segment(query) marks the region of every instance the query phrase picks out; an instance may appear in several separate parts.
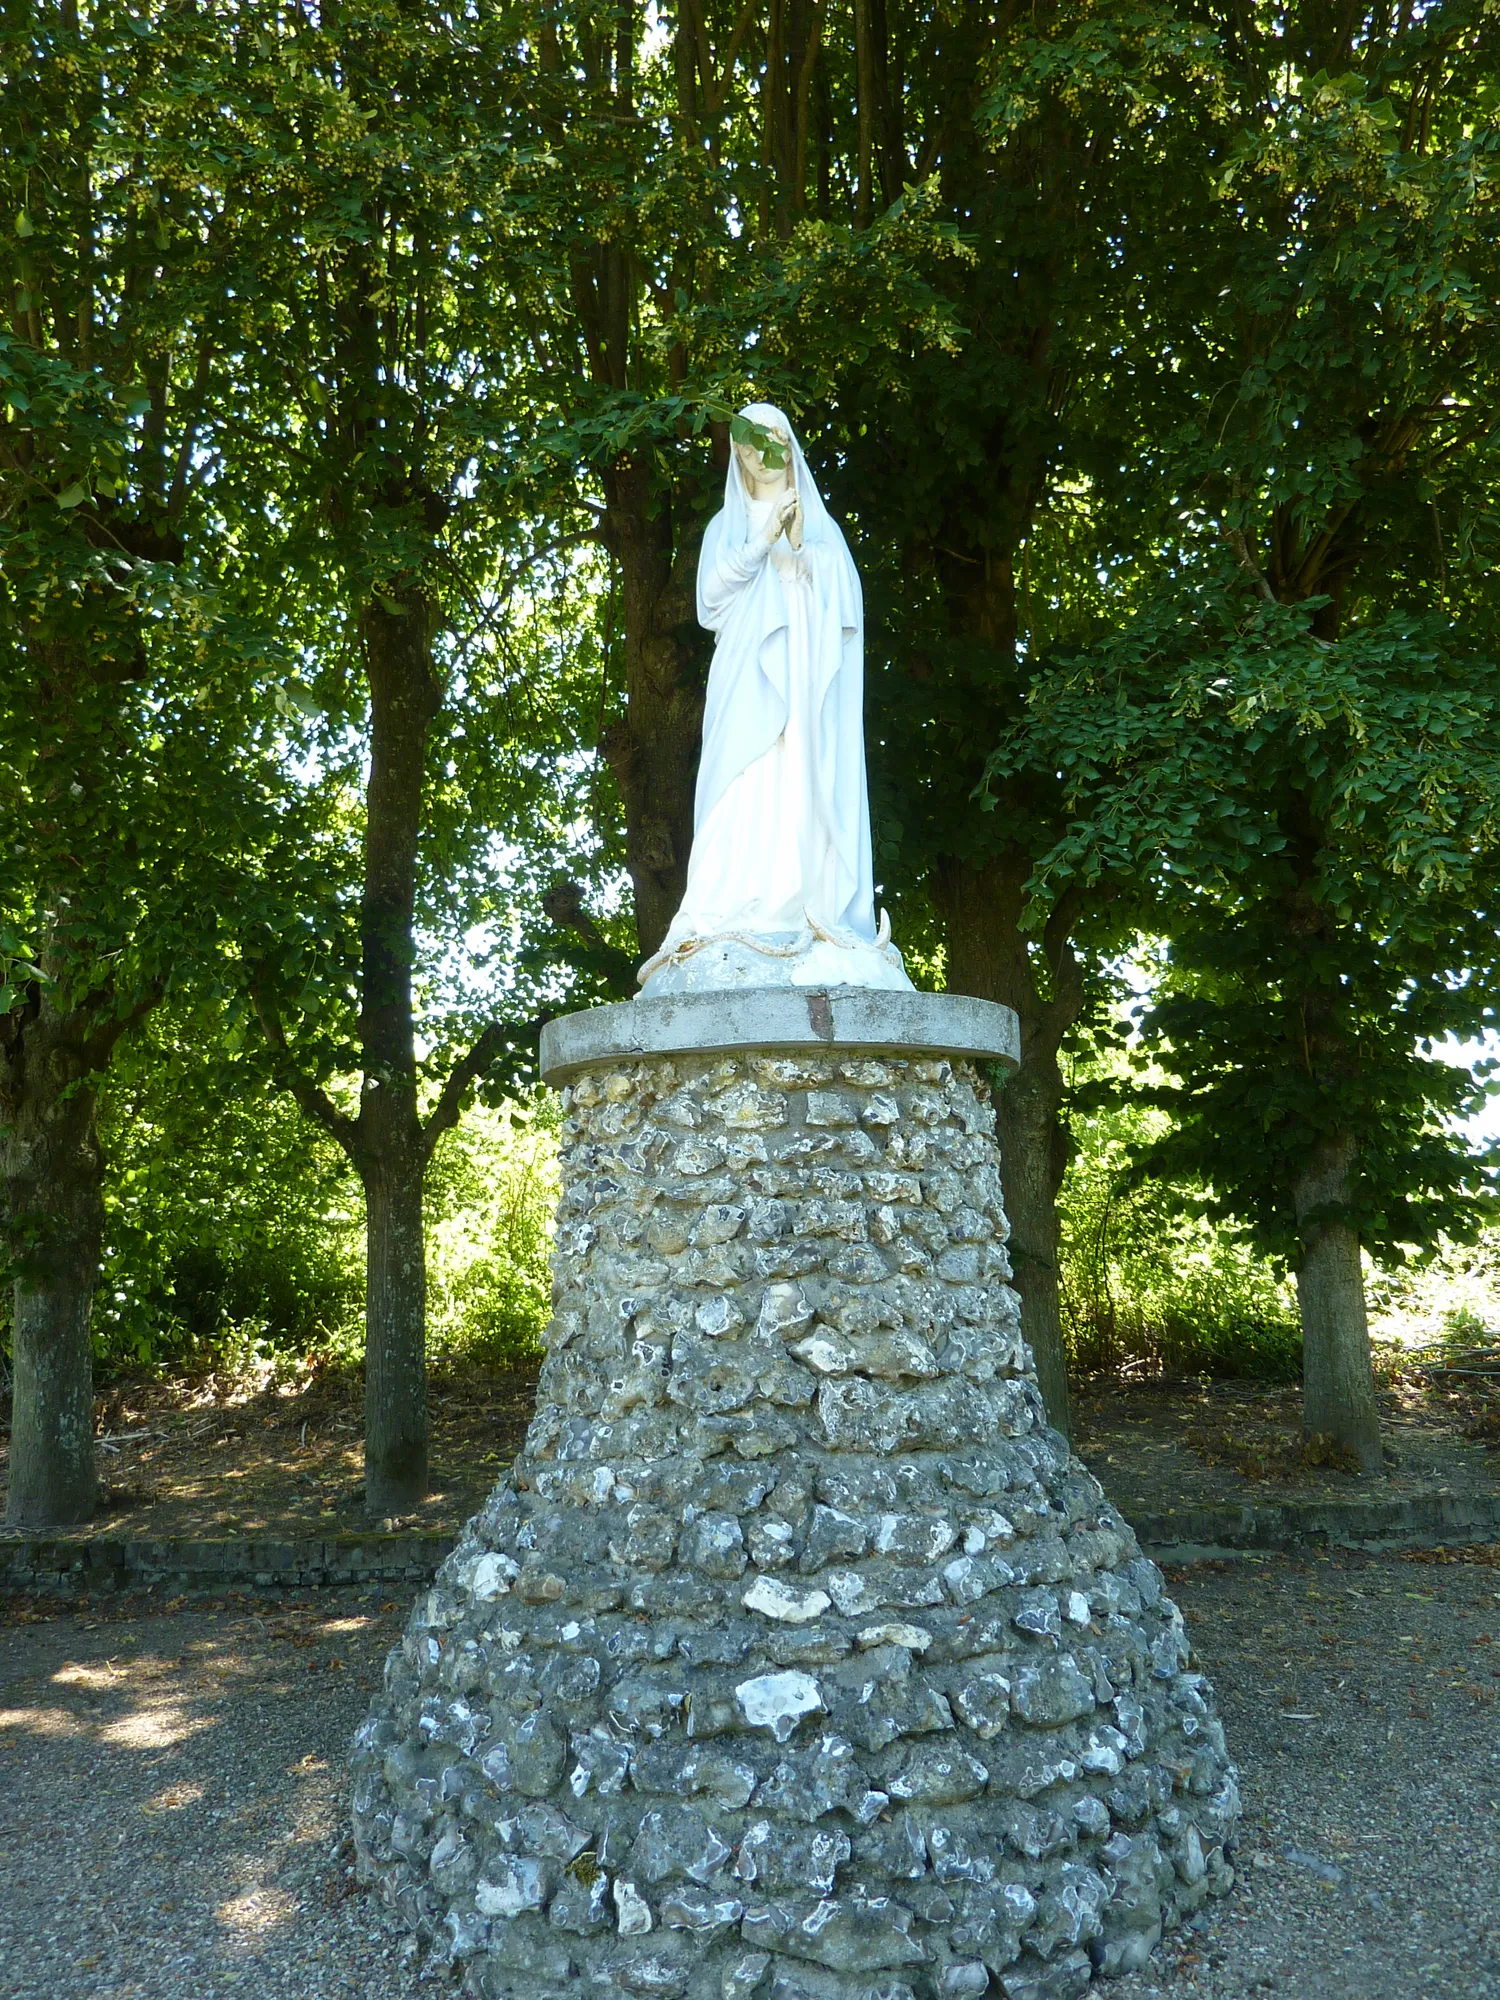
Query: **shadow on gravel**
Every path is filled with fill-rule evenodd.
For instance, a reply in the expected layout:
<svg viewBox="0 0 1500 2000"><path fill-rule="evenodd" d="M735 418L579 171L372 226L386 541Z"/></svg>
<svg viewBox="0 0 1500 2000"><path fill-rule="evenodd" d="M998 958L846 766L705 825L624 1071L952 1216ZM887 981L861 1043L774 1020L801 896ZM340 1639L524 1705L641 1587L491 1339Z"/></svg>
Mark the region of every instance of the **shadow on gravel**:
<svg viewBox="0 0 1500 2000"><path fill-rule="evenodd" d="M416 1954L353 1883L344 1831L346 1745L406 1604L330 1591L299 1599L117 1604L90 1611L13 1607L0 1644L0 1997L108 1996L108 2000L206 2000L241 1993L297 2000L418 2000ZM1109 2000L1224 2000L1263 1993L1308 2000L1500 2000L1500 1701L1500 1550L1382 1556L1268 1557L1194 1568L1171 1578L1203 1668L1215 1679L1246 1799L1237 1889L1159 1951L1148 1970L1108 1988Z"/></svg>
<svg viewBox="0 0 1500 2000"><path fill-rule="evenodd" d="M1237 1890L1193 1933L1163 1946L1152 1969L1112 1988L1111 2000L1271 1994L1304 2000L1485 2000L1500 1995L1500 1827L1493 1804L1500 1777L1500 1550L1478 1549L1377 1556L1337 1553L1298 1560L1278 1556L1201 1566L1171 1577L1202 1664L1214 1680L1245 1793Z"/></svg>
<svg viewBox="0 0 1500 2000"><path fill-rule="evenodd" d="M38 2000L60 1994L127 2000L198 2000L229 1993L398 2000L415 1974L382 1914L353 1888L343 1823L345 1747L405 1606L326 1596L314 1602L112 1607L91 1614L29 1615L0 1627L0 1872L8 1885L0 1910L0 1996Z"/></svg>

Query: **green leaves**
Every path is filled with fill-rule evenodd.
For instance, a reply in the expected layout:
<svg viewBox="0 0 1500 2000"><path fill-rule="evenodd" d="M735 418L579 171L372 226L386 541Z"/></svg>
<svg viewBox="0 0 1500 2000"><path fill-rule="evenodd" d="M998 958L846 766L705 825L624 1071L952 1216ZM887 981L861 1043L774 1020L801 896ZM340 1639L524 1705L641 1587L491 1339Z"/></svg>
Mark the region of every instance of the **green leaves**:
<svg viewBox="0 0 1500 2000"><path fill-rule="evenodd" d="M749 446L758 453L764 466L771 471L785 468L789 462L789 451L773 432L761 425L736 414L729 425L732 443Z"/></svg>
<svg viewBox="0 0 1500 2000"><path fill-rule="evenodd" d="M49 974L30 956L30 949L17 930L8 925L0 914L0 1015L15 1011L27 1003L29 997L28 988L30 984L45 985L49 983Z"/></svg>
<svg viewBox="0 0 1500 2000"><path fill-rule="evenodd" d="M274 700L278 712L288 717L320 718L323 712L321 705L312 691L300 682L292 680L276 690Z"/></svg>
<svg viewBox="0 0 1500 2000"><path fill-rule="evenodd" d="M1489 1174L1447 1123L1477 1102L1468 1073L1416 1053L1420 1039L1472 1035L1500 1020L1500 952L1493 912L1500 893L1500 666L1483 638L1436 615L1394 610L1320 643L1308 629L1321 606L1264 605L1226 552L1214 552L1170 583L1122 632L1037 681L1027 717L992 760L992 781L1048 755L1061 771L1073 820L1038 866L1034 887L1044 909L1071 883L1151 883L1171 953L1145 1028L1152 1051L1178 1082L1162 1096L1175 1126L1142 1156L1156 1172L1209 1184L1219 1214L1247 1220L1266 1249L1292 1257L1298 1238L1291 1190L1311 1147L1329 1132L1353 1132L1360 1146L1356 1217L1368 1246L1386 1252L1472 1231L1491 1203Z"/></svg>
<svg viewBox="0 0 1500 2000"><path fill-rule="evenodd" d="M1494 1022L1500 999L1500 665L1492 493L1500 468L1500 438L1482 417L1500 398L1500 327L1479 301L1500 293L1492 136L1470 113L1492 56L1423 22L1379 45L1349 38L1339 59L1285 69L1289 48L1241 40L1242 71L1161 89L1160 146L1203 117L1199 168L1188 150L1144 211L1133 180L1147 149L1121 149L1120 239L1138 272L1139 323L1118 325L1120 425L1082 461L1074 516L1086 537L1071 574L1045 570L1024 708L1010 717L988 770L986 798L997 841L1012 834L1018 803L1060 795L1064 811L1036 843L1029 928L1081 900L1129 897L1171 953L1148 1028L1174 1081L1163 1098L1175 1127L1148 1156L1159 1170L1209 1185L1219 1211L1253 1222L1263 1248L1296 1253L1291 1190L1311 1151L1333 1132L1356 1137L1360 1159L1353 1198L1366 1243L1391 1255L1484 1215L1491 1174L1448 1123L1475 1103L1470 1077L1418 1052L1424 1036L1471 1035ZM1059 88L1079 107L1131 88L1108 8L1060 61L1028 49L1023 119L996 104L995 144L1021 144Z"/></svg>
<svg viewBox="0 0 1500 2000"><path fill-rule="evenodd" d="M1404 1103L1400 1047L1417 1023L1480 1018L1496 839L1496 325L1495 139L1478 124L1480 56L1427 9L1407 34L1314 56L1252 10L1226 46L1207 21L1153 0L1069 0L1003 24L986 9L891 12L891 101L861 121L857 65L827 14L801 113L751 38L722 77L675 65L676 17L645 25L618 76L596 11L501 7L438 17L377 0L355 22L262 14L245 46L216 19L106 6L65 62L25 24L5 33L47 171L9 147L13 204L46 188L46 213L14 217L28 330L0 329L8 465L0 514L3 905L28 939L65 894L56 948L77 991L102 964L124 994L191 979L220 994L222 1045L248 1063L259 1043L244 968L262 966L309 1072L331 1082L355 1062L366 703L361 618L432 619L442 698L423 799L417 966L433 1076L503 993L518 1070L535 1009L606 989L629 941L620 800L599 743L619 736L627 644L680 643L682 715L702 689L690 579L726 436L785 462L779 442L736 413L757 392L791 409L858 549L869 609L869 727L878 848L906 937L937 965L929 884L949 864L1031 855L1030 916L1102 951L1135 922L1173 933L1187 1034L1228 1057L1200 1127L1279 1161L1333 1110L1372 1125L1381 1089ZM1348 989L1337 1032L1356 1078L1296 1064L1305 1006ZM619 587L623 490L661 593L646 610ZM72 663L50 742L35 713L41 658ZM581 878L589 933L548 914L548 882ZM1423 1154L1424 1079L1399 1131Z"/></svg>
<svg viewBox="0 0 1500 2000"><path fill-rule="evenodd" d="M1227 882L1286 846L1272 817L1280 786L1294 784L1325 837L1319 889L1342 900L1350 871L1359 871L1364 901L1380 879L1390 900L1458 888L1500 850L1500 669L1471 638L1437 617L1399 613L1321 643L1307 629L1320 608L1259 605L1225 558L1215 558L1196 580L1183 579L1091 656L1057 668L1037 684L1026 720L1017 724L990 762L992 784L1032 755L1050 757L1062 771L1075 825L1039 867L1039 885L1148 869L1158 848L1190 853L1199 876Z"/></svg>

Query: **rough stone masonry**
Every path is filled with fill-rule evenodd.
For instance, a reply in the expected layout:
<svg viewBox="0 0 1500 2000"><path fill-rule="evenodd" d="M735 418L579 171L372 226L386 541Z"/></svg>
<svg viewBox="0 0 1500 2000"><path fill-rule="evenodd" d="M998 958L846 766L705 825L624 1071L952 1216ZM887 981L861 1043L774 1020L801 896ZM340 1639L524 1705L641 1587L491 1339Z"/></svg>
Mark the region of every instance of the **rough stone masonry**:
<svg viewBox="0 0 1500 2000"><path fill-rule="evenodd" d="M354 1807L360 1865L410 1927L463 1965L465 1992L493 2000L961 2000L1061 2000L1143 1961L1163 1930L1227 1887L1239 1796L1212 1698L1157 1569L1045 1416L1019 1329L987 1085L965 1064L834 1051L615 1060L569 1089L549 1349L526 1447L417 1605L356 1745Z"/></svg>

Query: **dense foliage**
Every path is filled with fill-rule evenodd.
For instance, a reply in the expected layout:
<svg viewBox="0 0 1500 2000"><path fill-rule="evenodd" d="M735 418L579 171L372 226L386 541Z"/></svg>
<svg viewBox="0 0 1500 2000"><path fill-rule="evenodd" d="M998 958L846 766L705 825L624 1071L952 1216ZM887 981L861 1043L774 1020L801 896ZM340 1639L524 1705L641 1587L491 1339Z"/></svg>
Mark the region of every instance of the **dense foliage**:
<svg viewBox="0 0 1500 2000"><path fill-rule="evenodd" d="M1134 1170L1140 1152L1170 1129L1166 1116L1123 1095L1110 1102L1075 1105L1069 1113L1075 1149L1062 1190L1062 1302L1070 1365L1081 1375L1124 1374L1136 1380L1202 1374L1296 1381L1300 1371L1300 1331L1294 1294L1283 1263L1268 1257L1233 1224L1217 1223L1202 1213L1203 1183L1142 1177Z"/></svg>
<svg viewBox="0 0 1500 2000"><path fill-rule="evenodd" d="M105 1372L237 1373L279 1361L357 1364L361 1352L364 1297L363 1212L359 1185L340 1149L263 1076L259 1085L222 1049L217 1063L204 1062L214 1045L213 1024L166 1009L122 1059L102 1127L109 1168L103 1276L96 1312L96 1346ZM428 1179L429 1349L434 1355L499 1368L533 1360L550 1310L549 1254L556 1183L556 1105L540 1092L495 1110L476 1106L438 1148Z"/></svg>
<svg viewBox="0 0 1500 2000"><path fill-rule="evenodd" d="M89 1352L184 1364L233 1341L364 1345L370 1498L397 1506L424 1482L423 1350L443 1344L522 1352L545 1316L546 1125L529 1094L542 1014L628 993L682 893L708 646L692 609L698 539L723 482L735 406L752 391L787 407L852 538L867 588L868 728L879 872L917 972L1017 1009L1023 1062L997 1099L1022 1314L1053 1415L1066 1422L1065 1348L1127 1304L1166 1356L1200 1343L1284 1368L1290 1268L1308 1357L1309 1423L1376 1455L1373 1395L1327 1403L1328 1357L1369 1384L1361 1256L1418 1256L1487 1226L1491 1170L1460 1134L1478 1087L1432 1048L1495 1023L1500 696L1495 640L1497 22L1481 0L1346 9L1134 0L477 1L191 9L62 0L10 9L0 24L6 314L0 325L0 1223L17 1389L16 1518L87 1513ZM1069 1059L1111 1007L1113 967L1147 952L1151 1110L1098 1111L1069 1088Z"/></svg>

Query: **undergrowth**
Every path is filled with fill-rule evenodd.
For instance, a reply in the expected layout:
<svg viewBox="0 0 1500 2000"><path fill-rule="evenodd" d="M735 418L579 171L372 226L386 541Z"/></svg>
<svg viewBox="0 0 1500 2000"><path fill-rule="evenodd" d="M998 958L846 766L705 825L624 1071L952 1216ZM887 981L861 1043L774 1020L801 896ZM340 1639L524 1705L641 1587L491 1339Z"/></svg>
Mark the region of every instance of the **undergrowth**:
<svg viewBox="0 0 1500 2000"><path fill-rule="evenodd" d="M1162 1115L1127 1103L1077 1114L1072 1122L1076 1149L1062 1189L1060 1284L1064 1333L1075 1374L1156 1377L1194 1374L1288 1382L1300 1378L1301 1325L1292 1281L1234 1232L1194 1214L1183 1190L1129 1180L1131 1153Z"/></svg>

